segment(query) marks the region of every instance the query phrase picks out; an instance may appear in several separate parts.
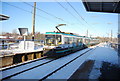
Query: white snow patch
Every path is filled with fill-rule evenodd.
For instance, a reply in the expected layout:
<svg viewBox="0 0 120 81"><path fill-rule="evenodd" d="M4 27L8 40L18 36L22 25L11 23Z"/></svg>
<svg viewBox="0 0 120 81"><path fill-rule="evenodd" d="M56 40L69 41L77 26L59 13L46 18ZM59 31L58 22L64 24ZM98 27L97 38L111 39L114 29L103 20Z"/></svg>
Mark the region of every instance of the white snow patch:
<svg viewBox="0 0 120 81"><path fill-rule="evenodd" d="M50 76L45 79L49 79L47 80L51 79L69 79L78 68L84 63L86 59L89 55L91 51L88 52L75 60L66 66L61 69ZM78 53L79 53L79 52L78 51Z"/></svg>
<svg viewBox="0 0 120 81"><path fill-rule="evenodd" d="M102 66L101 67L102 63L101 61L95 61L94 67L93 68L89 75L89 79L98 79L101 74L100 69Z"/></svg>
<svg viewBox="0 0 120 81"><path fill-rule="evenodd" d="M88 58L90 60L94 60L108 62L114 64L118 64L118 56L117 52L108 45L106 44L100 44L99 47L96 48L91 54Z"/></svg>
<svg viewBox="0 0 120 81"><path fill-rule="evenodd" d="M112 48L111 48L109 44L105 43L102 43L98 45L95 50L91 52L91 55L86 59L89 60L95 60L95 63L92 69L92 70L89 75L89 79L98 79L99 78L101 74L100 69L102 67L102 63L104 62L108 62L112 64L118 64L118 53Z"/></svg>

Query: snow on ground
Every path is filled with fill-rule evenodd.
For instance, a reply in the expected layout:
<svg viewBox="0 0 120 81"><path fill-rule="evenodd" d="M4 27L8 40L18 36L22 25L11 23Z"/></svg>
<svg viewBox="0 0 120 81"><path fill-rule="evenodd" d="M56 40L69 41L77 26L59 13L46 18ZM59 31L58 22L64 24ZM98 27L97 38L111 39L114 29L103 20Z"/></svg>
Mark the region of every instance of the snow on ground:
<svg viewBox="0 0 120 81"><path fill-rule="evenodd" d="M118 64L118 54L114 49L109 46L109 44L103 43L99 45L91 54L88 58L90 60L94 60L108 62L114 64Z"/></svg>
<svg viewBox="0 0 120 81"><path fill-rule="evenodd" d="M89 79L98 79L99 78L101 74L100 69L102 66L102 62L100 61L95 61L94 65L92 69L92 70L89 75Z"/></svg>
<svg viewBox="0 0 120 81"><path fill-rule="evenodd" d="M111 48L109 44L105 43L102 43L98 45L95 50L91 52L91 55L86 59L89 60L95 60L95 62L91 72L89 75L89 79L98 79L100 76L101 75L100 68L102 68L102 63L104 62L108 62L112 64L118 64L118 53L112 48Z"/></svg>
<svg viewBox="0 0 120 81"><path fill-rule="evenodd" d="M43 47L40 48L35 50L27 49L25 50L21 49L17 49L5 50L0 50L0 55L1 57L5 55L10 55L22 53L29 53L34 52L43 51Z"/></svg>

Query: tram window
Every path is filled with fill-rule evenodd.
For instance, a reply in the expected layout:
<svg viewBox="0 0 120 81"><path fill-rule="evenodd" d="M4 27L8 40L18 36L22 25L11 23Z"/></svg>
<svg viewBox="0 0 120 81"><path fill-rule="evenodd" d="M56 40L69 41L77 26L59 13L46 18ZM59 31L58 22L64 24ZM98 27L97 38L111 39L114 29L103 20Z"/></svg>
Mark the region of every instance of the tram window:
<svg viewBox="0 0 120 81"><path fill-rule="evenodd" d="M67 44L69 44L69 38L67 37L64 38L64 43Z"/></svg>
<svg viewBox="0 0 120 81"><path fill-rule="evenodd" d="M86 39L86 43L88 43L88 39Z"/></svg>
<svg viewBox="0 0 120 81"><path fill-rule="evenodd" d="M90 39L85 39L87 44L88 43L90 42Z"/></svg>
<svg viewBox="0 0 120 81"><path fill-rule="evenodd" d="M61 42L61 36L60 35L56 35L56 40L57 38L58 42Z"/></svg>
<svg viewBox="0 0 120 81"><path fill-rule="evenodd" d="M80 41L79 37L77 40L77 43L81 42Z"/></svg>
<svg viewBox="0 0 120 81"><path fill-rule="evenodd" d="M77 41L77 39L75 38L73 38L73 42L76 43Z"/></svg>
<svg viewBox="0 0 120 81"><path fill-rule="evenodd" d="M62 44L61 41L61 35L57 35L55 36L56 42L57 45Z"/></svg>
<svg viewBox="0 0 120 81"><path fill-rule="evenodd" d="M81 41L80 39L81 44L83 41L82 37L81 39L80 37Z"/></svg>
<svg viewBox="0 0 120 81"><path fill-rule="evenodd" d="M51 45L49 46L54 45L55 45L55 36L53 35L47 35L45 36L46 40L46 45Z"/></svg>
<svg viewBox="0 0 120 81"><path fill-rule="evenodd" d="M73 40L72 41L72 37L69 38L69 43L72 44Z"/></svg>
<svg viewBox="0 0 120 81"><path fill-rule="evenodd" d="M73 38L73 43L75 43L75 38Z"/></svg>
<svg viewBox="0 0 120 81"><path fill-rule="evenodd" d="M46 45L55 46L56 45L61 44L61 35L47 35L45 36L46 40Z"/></svg>
<svg viewBox="0 0 120 81"><path fill-rule="evenodd" d="M84 41L82 40L84 39L80 38L79 37L78 42L82 43Z"/></svg>
<svg viewBox="0 0 120 81"><path fill-rule="evenodd" d="M88 39L85 39L85 43L88 43Z"/></svg>

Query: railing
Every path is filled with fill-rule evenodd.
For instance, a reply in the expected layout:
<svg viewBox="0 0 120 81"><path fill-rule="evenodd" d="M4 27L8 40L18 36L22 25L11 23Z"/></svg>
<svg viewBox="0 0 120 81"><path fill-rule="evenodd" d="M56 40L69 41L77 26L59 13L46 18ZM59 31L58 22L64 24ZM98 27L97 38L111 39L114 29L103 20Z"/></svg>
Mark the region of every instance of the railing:
<svg viewBox="0 0 120 81"><path fill-rule="evenodd" d="M18 49L20 45L20 42L25 40L21 40L9 39L0 39L0 50L9 49ZM36 50L40 45L40 47L44 45L44 41L42 40L33 40L35 41L29 40L27 40L23 43L27 42L25 43L28 44L28 41L33 42L35 47Z"/></svg>
<svg viewBox="0 0 120 81"><path fill-rule="evenodd" d="M43 40L33 40L35 41L29 40L23 40L7 39L0 39L0 44L1 42L0 48L1 46L0 51L0 59L2 59L2 67L11 66L9 65L17 64L22 62L26 62L27 61L36 59L41 58L43 54L44 42Z"/></svg>
<svg viewBox="0 0 120 81"><path fill-rule="evenodd" d="M110 43L111 47L118 51L118 45L120 45L119 43L111 43L111 45Z"/></svg>

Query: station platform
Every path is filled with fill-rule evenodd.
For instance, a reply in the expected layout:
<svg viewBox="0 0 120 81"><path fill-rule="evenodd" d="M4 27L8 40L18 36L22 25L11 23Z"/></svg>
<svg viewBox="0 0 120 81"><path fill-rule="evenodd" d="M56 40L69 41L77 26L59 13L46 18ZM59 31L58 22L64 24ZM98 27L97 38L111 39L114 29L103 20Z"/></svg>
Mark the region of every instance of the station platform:
<svg viewBox="0 0 120 81"><path fill-rule="evenodd" d="M94 80L101 79L99 78L104 75L107 77L104 77L104 79L119 79L118 74L120 74L120 73L117 73L119 72L120 72L120 58L118 53L117 50L113 49L110 45L111 44L106 43L102 43L98 45L97 46L94 50L94 51L91 52L89 57L86 60L76 71L70 78L71 79L89 79ZM111 69L108 71L104 71L106 70L109 69ZM115 68L113 71L114 66ZM112 67L112 71L110 71L110 70L111 70ZM113 74L114 75L111 75L109 74ZM103 76L102 78L103 80ZM110 67L111 65L111 68ZM117 69L117 72L116 71ZM109 72L110 72L112 72L110 73Z"/></svg>
<svg viewBox="0 0 120 81"><path fill-rule="evenodd" d="M42 80L44 81L56 79L54 80L69 80L67 81L72 80L78 79L77 80L95 79L99 79L104 72L108 75L108 74L112 74L112 73L107 73L106 69L103 68L109 67L104 63L108 63L108 65L113 66L117 65L119 64L118 59L118 53L114 49L110 47L110 44L105 43L101 43L101 44L94 46L91 47L74 53L63 57L58 59L43 59L29 63L24 64L24 65L9 69L3 71L3 77L1 78L4 78L8 80L19 80L17 79L34 80L32 81L36 80L37 81ZM112 70L113 73L114 75L114 71L116 70ZM118 69L120 69L119 66ZM108 76L109 77L112 75Z"/></svg>
<svg viewBox="0 0 120 81"><path fill-rule="evenodd" d="M96 46L90 47L95 49L93 49L93 50L87 53L86 52L87 57L82 57L82 59L80 59L77 61L73 63L72 63L66 67L64 68L63 68L46 79L61 79L65 80L66 79L73 80L77 79L75 80L80 80L97 79L95 80L99 79L102 74L101 72L101 68L102 70L104 66L102 65L105 63L109 63L112 67L112 65L114 66L115 65L119 65L119 61L118 52L111 47L110 44L106 43L102 43ZM120 70L119 66L118 67ZM83 61L80 61L81 60Z"/></svg>

